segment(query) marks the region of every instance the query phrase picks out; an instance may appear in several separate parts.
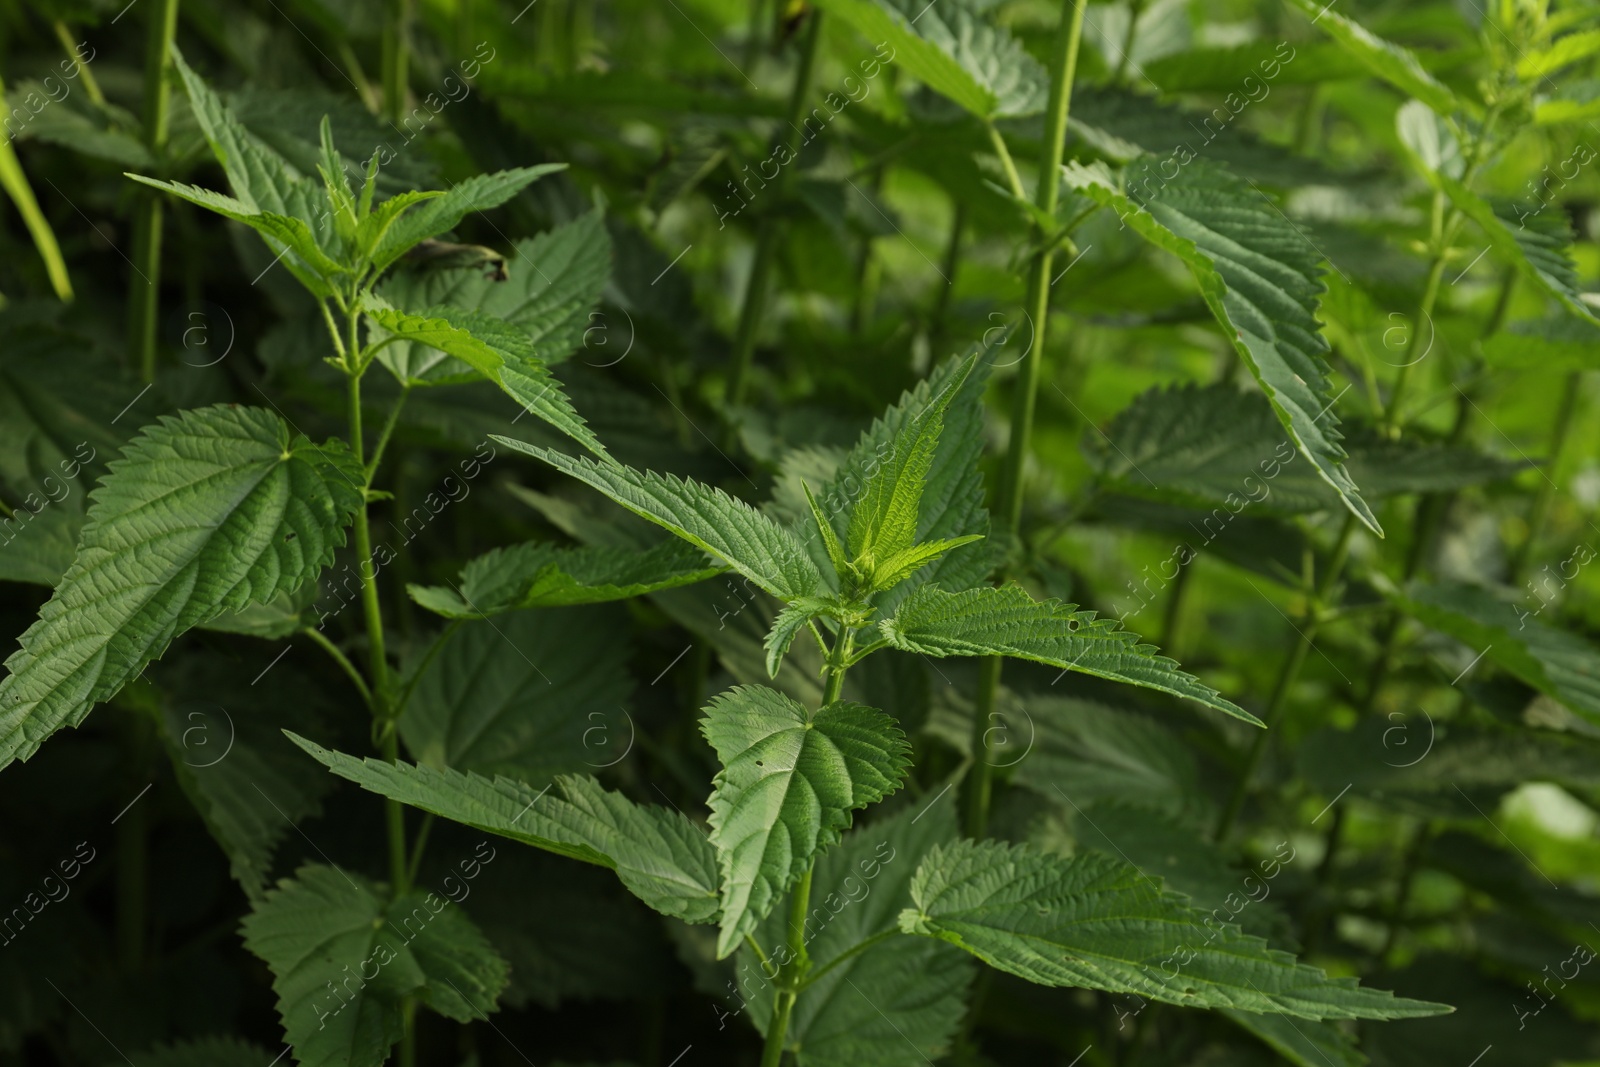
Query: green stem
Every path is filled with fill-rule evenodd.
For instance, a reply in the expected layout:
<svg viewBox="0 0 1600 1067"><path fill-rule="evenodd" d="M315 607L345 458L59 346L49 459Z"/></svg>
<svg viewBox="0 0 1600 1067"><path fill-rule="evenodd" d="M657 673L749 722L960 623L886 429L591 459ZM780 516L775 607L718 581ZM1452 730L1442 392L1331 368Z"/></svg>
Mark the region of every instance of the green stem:
<svg viewBox="0 0 1600 1067"><path fill-rule="evenodd" d="M394 123L400 122L404 116L408 81L409 50L408 46L409 0L386 0L384 7L384 22L382 42L381 69L384 95L383 100L385 118Z"/></svg>
<svg viewBox="0 0 1600 1067"><path fill-rule="evenodd" d="M145 190L135 223L134 274L130 281L130 350L137 355L140 378L147 383L154 380L156 364L156 327L158 318L162 236L163 199L152 190ZM160 170L164 171L170 123L170 92L169 73L178 12L178 0L158 0L151 9L146 49L143 120L146 145Z"/></svg>
<svg viewBox="0 0 1600 1067"><path fill-rule="evenodd" d="M1184 614L1191 588L1191 577L1194 560L1181 567L1173 582L1165 608L1161 644L1164 654L1179 661L1183 661Z"/></svg>
<svg viewBox="0 0 1600 1067"><path fill-rule="evenodd" d="M402 410L409 396L410 386L406 385L402 389L400 396L391 408L371 457L366 466L366 480L370 486L382 460L385 450L396 427Z"/></svg>
<svg viewBox="0 0 1600 1067"><path fill-rule="evenodd" d="M357 688L370 711L374 708L372 693L357 669L344 653L325 635L319 630L310 626L302 628L302 632L325 650L331 656Z"/></svg>
<svg viewBox="0 0 1600 1067"><path fill-rule="evenodd" d="M1324 574L1312 593L1290 653L1283 663L1262 716L1265 727L1257 733L1229 800L1212 835L1219 845L1224 842L1242 807L1265 749L1271 728L1276 725L1284 706L1317 635L1326 601L1343 569L1356 523L1354 513L1346 513Z"/></svg>
<svg viewBox="0 0 1600 1067"><path fill-rule="evenodd" d="M1437 194L1435 216L1435 248L1424 289L1413 324L1402 351L1402 363L1380 420L1380 427L1390 434L1396 433L1400 424L1401 404L1414 364L1421 360L1412 356L1426 322L1432 333L1431 319L1446 262L1448 240L1443 239L1447 232L1452 233L1460 217L1459 212L1453 214L1448 223L1441 221L1439 213L1443 194Z"/></svg>
<svg viewBox="0 0 1600 1067"><path fill-rule="evenodd" d="M1508 576L1510 584L1516 585L1527 566L1545 524L1556 493L1556 488L1552 476L1558 471L1567 446L1583 382L1582 371L1572 371L1566 379L1551 434L1547 467L1529 511L1527 522L1527 534L1511 559Z"/></svg>
<svg viewBox="0 0 1600 1067"><path fill-rule="evenodd" d="M966 203L958 198L953 207L949 237L942 260L941 268L942 284L938 286L935 304L931 312L930 343L936 357L942 345L946 330L946 322L960 260L961 240L966 220Z"/></svg>
<svg viewBox="0 0 1600 1067"><path fill-rule="evenodd" d="M104 106L106 102L105 98L87 62L82 59L78 51L79 43L73 40L70 29L62 19L54 19L53 24L53 31L73 64L86 93L92 102L99 106Z"/></svg>
<svg viewBox="0 0 1600 1067"><path fill-rule="evenodd" d="M901 931L896 927L882 931L858 943L836 957L820 968L810 973L799 987L802 991L819 980L830 971L851 958L882 942L901 935Z"/></svg>
<svg viewBox="0 0 1600 1067"><path fill-rule="evenodd" d="M1030 271L1027 300L1033 331L1032 344L1024 361L1014 394L1010 433L998 492L997 509L1003 526L1014 533L1021 527L1021 474L1028 447L1044 353L1049 302L1052 247L1046 246L1037 253ZM1078 54L1087 0L1064 0L1050 67L1051 79L1044 143L1035 202L1046 218L1055 217L1061 180L1060 174ZM987 757L987 723L993 710L1001 673L1001 658L991 657L982 661L974 715L971 778L966 789L964 822L968 835L980 838L985 832L992 789L992 767Z"/></svg>
<svg viewBox="0 0 1600 1067"><path fill-rule="evenodd" d="M726 402L731 409L743 403L751 361L765 308L768 287L778 249L779 235L775 212L769 209L763 215L758 228L756 249L737 327ZM780 200L788 184L787 179L801 146L801 121L809 94L821 37L823 18L821 11L813 11L801 49L799 64L792 88L785 124L774 144L786 146L792 165L782 167L774 182L776 194Z"/></svg>
<svg viewBox="0 0 1600 1067"><path fill-rule="evenodd" d="M1010 152L1000 132L992 121L986 121L985 125L992 144L1000 161L1011 191L1018 200L1026 200L1027 196L1023 182Z"/></svg>

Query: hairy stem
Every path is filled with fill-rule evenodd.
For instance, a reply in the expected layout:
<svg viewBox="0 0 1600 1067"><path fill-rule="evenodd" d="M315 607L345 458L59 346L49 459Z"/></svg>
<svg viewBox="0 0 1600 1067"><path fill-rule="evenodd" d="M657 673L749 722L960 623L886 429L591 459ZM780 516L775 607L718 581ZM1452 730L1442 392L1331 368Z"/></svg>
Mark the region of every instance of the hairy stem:
<svg viewBox="0 0 1600 1067"><path fill-rule="evenodd" d="M156 361L156 332L161 262L163 199L152 190L143 192L135 222L133 268L129 296L129 348L136 356L142 381L154 381ZM150 9L145 61L143 120L146 146L163 172L170 125L170 88L168 77L178 12L178 0L160 0Z"/></svg>
<svg viewBox="0 0 1600 1067"><path fill-rule="evenodd" d="M742 305L734 343L733 360L727 394L727 403L731 408L742 404L755 345L765 310L767 292L778 249L778 222L769 205L758 226L755 254ZM813 11L801 48L799 62L790 97L786 121L773 145L785 147L792 163L801 148L801 121L809 94L820 42L823 18L821 11ZM774 183L780 199L787 186L788 166L781 166Z"/></svg>
<svg viewBox="0 0 1600 1067"><path fill-rule="evenodd" d="M1031 432L1045 344L1053 246L1046 245L1036 254L1029 277L1027 303L1034 339L1022 366L1014 397L1009 438L998 492L997 511L1005 528L1015 532L1021 524L1021 474ZM1044 143L1035 202L1047 218L1055 215L1058 202L1062 156L1087 0L1064 0L1050 67L1051 80ZM1001 673L1001 658L991 657L982 661L973 723L971 775L965 795L964 824L968 835L979 839L985 833L992 790L992 768L987 757L987 724L993 709Z"/></svg>
<svg viewBox="0 0 1600 1067"><path fill-rule="evenodd" d="M1356 523L1354 513L1346 513L1324 573L1312 592L1294 643L1278 674L1267 705L1261 716L1267 727L1257 733L1229 800L1212 835L1219 845L1224 842L1242 807L1264 752L1271 728L1275 726L1318 632L1326 602L1343 569Z"/></svg>

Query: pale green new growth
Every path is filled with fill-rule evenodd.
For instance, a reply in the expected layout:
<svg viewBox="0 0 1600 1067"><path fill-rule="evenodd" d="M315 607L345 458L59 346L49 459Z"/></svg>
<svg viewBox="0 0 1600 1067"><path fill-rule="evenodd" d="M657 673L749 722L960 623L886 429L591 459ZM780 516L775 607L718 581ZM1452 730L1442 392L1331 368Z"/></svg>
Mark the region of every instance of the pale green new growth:
<svg viewBox="0 0 1600 1067"><path fill-rule="evenodd" d="M656 911L694 923L714 921L719 911L716 855L703 830L678 813L655 805L637 805L619 793L606 791L592 778L564 777L542 791L511 779L353 757L332 751L290 733L293 741L337 774L369 790L451 820L561 855L614 870L627 888Z"/></svg>
<svg viewBox="0 0 1600 1067"><path fill-rule="evenodd" d="M1107 990L1190 1007L1232 1008L1318 1019L1399 1019L1435 1015L1452 1010L1448 1006L1394 997L1392 993L1359 987L1353 978L1333 978L1188 904L1125 863L1088 853L1068 858L1025 845L964 841L936 848L921 865L911 889L914 905L899 918L902 931L949 940L999 969L1039 984Z"/></svg>
<svg viewBox="0 0 1600 1067"><path fill-rule="evenodd" d="M532 542L495 549L467 563L455 584L447 586L408 585L408 592L416 603L447 618L475 618L523 608L568 606L619 600L702 581L724 572L726 568L709 564L701 550L681 540L668 540L645 551L597 546L563 548L548 542Z"/></svg>
<svg viewBox="0 0 1600 1067"><path fill-rule="evenodd" d="M722 915L717 955L729 955L816 859L851 823L851 814L897 790L909 767L909 743L890 717L882 712L844 701L827 705L810 715L799 703L768 688L738 687L711 701L701 727L723 766L714 781L710 822L722 877Z"/></svg>
<svg viewBox="0 0 1600 1067"><path fill-rule="evenodd" d="M28 757L59 727L80 724L93 706L111 698L186 630L252 603L264 603L311 580L344 542L344 527L360 503L361 474L342 442L318 445L292 433L274 413L256 408L217 406L163 418L131 442L94 494L73 564L5 664L9 673L0 686L0 766Z"/></svg>
<svg viewBox="0 0 1600 1067"><path fill-rule="evenodd" d="M1116 214L1149 242L1176 255L1192 273L1207 305L1229 341L1254 374L1292 440L1358 519L1380 537L1383 531L1341 463L1345 457L1329 387L1328 346L1314 314L1322 291L1318 252L1264 194L1220 168L1201 160L1191 161L1170 181L1151 160L1132 163L1118 178L1102 165L1067 164L1065 181Z"/></svg>
<svg viewBox="0 0 1600 1067"><path fill-rule="evenodd" d="M508 979L508 966L460 907L430 892L414 891L391 901L388 890L342 869L310 864L277 885L244 921L241 931L247 947L272 968L279 1015L298 1062L306 1067L377 1067L387 1060L390 1048L401 1036L404 997L415 996L439 1013L463 1023L488 1017Z"/></svg>
<svg viewBox="0 0 1600 1067"><path fill-rule="evenodd" d="M893 616L878 623L881 633L892 647L937 657L997 655L1012 656L1140 686L1191 699L1255 725L1264 725L1256 718L1182 670L1178 664L1112 621L1056 600L1034 601L1018 586L980 587L953 594L931 585L917 590L903 601Z"/></svg>

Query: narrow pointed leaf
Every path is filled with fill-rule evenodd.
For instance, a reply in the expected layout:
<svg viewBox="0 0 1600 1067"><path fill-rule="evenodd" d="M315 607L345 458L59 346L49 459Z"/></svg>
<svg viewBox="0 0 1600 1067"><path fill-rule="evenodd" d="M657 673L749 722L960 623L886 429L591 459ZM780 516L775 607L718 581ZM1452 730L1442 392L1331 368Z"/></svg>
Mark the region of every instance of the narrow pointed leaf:
<svg viewBox="0 0 1600 1067"><path fill-rule="evenodd" d="M1124 170L1120 186L1105 166L1066 165L1066 182L1109 209L1151 243L1176 255L1193 274L1205 301L1227 338L1255 376L1290 437L1355 516L1380 537L1383 532L1342 464L1345 457L1329 387L1328 347L1314 314L1324 287L1320 279L1320 254L1265 195L1218 167L1196 159L1169 181L1152 160L1139 160Z"/></svg>
<svg viewBox="0 0 1600 1067"><path fill-rule="evenodd" d="M524 608L569 606L627 599L644 594L703 581L724 572L725 568L710 564L701 550L683 541L669 540L644 551L600 546L565 548L546 542L531 542L495 549L467 563L455 584L444 586L408 585L408 591L414 601L431 611L449 618L478 618Z"/></svg>
<svg viewBox="0 0 1600 1067"><path fill-rule="evenodd" d="M624 508L663 527L717 557L768 592L786 601L813 594L822 582L819 571L794 535L765 514L711 486L654 472L640 472L616 463L602 465L496 435L494 439L513 449L542 460L593 487Z"/></svg>
<svg viewBox="0 0 1600 1067"><path fill-rule="evenodd" d="M814 619L828 611L833 605L833 601L823 598L805 597L786 605L776 618L763 643L768 677L776 678L784 658L796 637Z"/></svg>
<svg viewBox="0 0 1600 1067"><path fill-rule="evenodd" d="M466 215L500 206L544 175L565 169L566 163L526 167L470 177L458 183L444 194L412 208L397 219L380 240L371 257L374 270L380 273L407 251L422 241L453 229Z"/></svg>
<svg viewBox="0 0 1600 1067"><path fill-rule="evenodd" d="M710 822L722 877L722 914L717 956L729 955L810 866L815 857L851 825L851 814L897 790L909 767L909 743L890 717L882 712L844 701L828 704L810 717L800 704L774 690L753 686L734 688L709 704L701 729L724 765L714 780Z"/></svg>
<svg viewBox="0 0 1600 1067"><path fill-rule="evenodd" d="M873 572L873 583L876 588L883 589L893 588L916 572L949 552L966 545L983 539L983 535L969 535L957 538L931 541L909 547L876 563Z"/></svg>
<svg viewBox="0 0 1600 1067"><path fill-rule="evenodd" d="M1332 978L1255 938L1209 918L1125 863L1088 853L1068 858L1023 845L964 841L936 848L923 863L912 885L913 906L900 916L903 931L949 940L999 969L1039 984L1107 990L1189 1007L1232 1008L1317 1019L1400 1019L1442 1014L1448 1006L1394 997L1392 993L1359 987L1353 978Z"/></svg>
<svg viewBox="0 0 1600 1067"><path fill-rule="evenodd" d="M713 921L718 913L717 856L703 829L678 813L659 806L636 804L621 794L605 790L591 777L563 777L541 791L514 779L351 757L290 734L292 740L333 772L373 792L457 822L566 857L614 870L627 888L656 911L693 923Z"/></svg>
<svg viewBox="0 0 1600 1067"><path fill-rule="evenodd" d="M930 585L917 590L901 603L894 616L879 623L881 631L892 647L938 657L955 656L1007 655L1157 690L1196 701L1258 726L1262 722L1179 668L1177 663L1114 622L1057 600L1035 601L1022 589L1013 585L999 588L981 587L954 594Z"/></svg>
<svg viewBox="0 0 1600 1067"><path fill-rule="evenodd" d="M132 441L94 493L74 562L6 665L10 675L0 684L0 766L29 757L57 728L81 723L92 707L114 695L184 631L247 604L265 602L312 579L344 541L344 527L361 501L362 474L340 441L318 446L291 431L275 414L259 409L218 405L163 418Z"/></svg>

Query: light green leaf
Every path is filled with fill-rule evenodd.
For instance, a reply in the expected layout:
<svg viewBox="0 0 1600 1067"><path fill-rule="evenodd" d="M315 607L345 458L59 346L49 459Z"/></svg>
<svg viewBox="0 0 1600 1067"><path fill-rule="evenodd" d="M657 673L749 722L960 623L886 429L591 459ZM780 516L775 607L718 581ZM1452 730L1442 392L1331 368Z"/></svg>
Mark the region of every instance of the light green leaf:
<svg viewBox="0 0 1600 1067"><path fill-rule="evenodd" d="M565 163L525 167L470 177L456 184L442 196L432 198L404 213L385 232L371 256L373 270L381 273L407 251L422 241L451 230L467 215L500 206L542 176L565 169Z"/></svg>
<svg viewBox="0 0 1600 1067"><path fill-rule="evenodd" d="M1600 30L1588 30L1560 37L1547 47L1521 54L1516 63L1516 75L1524 82L1536 82L1561 69L1600 52Z"/></svg>
<svg viewBox="0 0 1600 1067"><path fill-rule="evenodd" d="M612 761L612 752L622 752L631 727L622 710L633 686L626 669L630 652L623 620L612 609L594 608L518 611L494 620L475 620L452 631L424 671L400 719L401 736L411 754L422 764L490 775L504 774L539 787L558 774L582 772Z"/></svg>
<svg viewBox="0 0 1600 1067"><path fill-rule="evenodd" d="M655 591L692 584L724 573L725 568L709 564L701 550L681 540L668 540L644 551L598 546L567 548L547 542L531 542L495 549L467 563L456 584L448 586L407 586L412 599L427 609L449 618L477 618L523 608L569 606L627 599Z"/></svg>
<svg viewBox="0 0 1600 1067"><path fill-rule="evenodd" d="M1354 979L1332 978L1230 925L1203 922L1209 916L1159 888L1134 868L1098 855L1063 857L1023 845L966 841L936 848L921 865L911 889L915 905L901 914L902 931L949 940L999 969L1042 985L1078 987L1133 994L1188 1007L1232 1008L1318 1019L1361 1018L1397 1019L1434 1015L1450 1010L1447 1006L1396 998L1391 993L1358 987Z"/></svg>
<svg viewBox="0 0 1600 1067"><path fill-rule="evenodd" d="M836 601L830 598L804 597L787 604L776 618L763 643L766 656L767 675L771 678L776 678L783 662L796 637L813 620L836 609Z"/></svg>
<svg viewBox="0 0 1600 1067"><path fill-rule="evenodd" d="M813 594L821 583L820 573L795 536L765 514L711 486L654 472L640 472L616 463L602 465L496 435L494 439L517 451L540 459L594 488L628 510L663 527L723 561L762 588L786 601Z"/></svg>
<svg viewBox="0 0 1600 1067"><path fill-rule="evenodd" d="M606 791L593 778L561 777L542 791L512 779L369 759L364 760L326 749L291 733L290 738L332 771L366 789L439 816L560 855L613 870L628 889L656 911L693 923L714 921L718 913L717 855L704 830L679 813L658 806L636 804L619 793Z"/></svg>
<svg viewBox="0 0 1600 1067"><path fill-rule="evenodd" d="M1217 533L1240 513L1298 514L1341 507L1339 496L1297 453L1264 396L1222 384L1151 389L1118 414L1102 433L1086 438L1085 449L1092 468L1116 491L1182 505L1218 509ZM1430 443L1412 436L1396 441L1359 426L1345 439L1346 469L1366 498L1375 500L1408 493L1442 492L1509 478L1525 467L1524 462L1503 460L1465 448ZM1214 536L1212 522L1206 521L1202 532Z"/></svg>
<svg viewBox="0 0 1600 1067"><path fill-rule="evenodd" d="M362 473L341 442L314 445L269 411L228 405L167 416L132 441L95 492L74 563L6 663L9 675L0 685L0 766L29 757L57 728L79 725L94 705L110 698L183 632L226 612L270 600L312 579L344 541L344 526L361 502Z"/></svg>
<svg viewBox="0 0 1600 1067"><path fill-rule="evenodd" d="M939 657L956 656L1008 655L1157 690L1192 700L1259 726L1259 720L1179 668L1178 664L1112 621L1056 600L1035 601L1017 585L981 587L954 594L929 585L906 597L892 617L879 622L880 630L893 648Z"/></svg>
<svg viewBox="0 0 1600 1067"><path fill-rule="evenodd" d="M241 929L247 947L272 968L279 1015L296 1061L306 1067L377 1067L387 1060L390 1047L400 1039L403 998L416 995L433 1009L460 1022L486 1018L509 977L506 965L460 908L434 895L415 892L390 902L386 890L336 868L310 864L269 892L246 918Z"/></svg>
<svg viewBox="0 0 1600 1067"><path fill-rule="evenodd" d="M1261 193L1219 168L1194 159L1169 181L1150 160L1141 160L1124 169L1120 184L1103 165L1068 164L1064 169L1068 184L1083 191L1156 246L1174 254L1188 267L1225 336L1250 368L1292 440L1356 517L1381 537L1383 532L1341 462L1345 457L1329 387L1328 345L1314 316L1322 292L1318 252L1288 218Z"/></svg>
<svg viewBox="0 0 1600 1067"><path fill-rule="evenodd" d="M820 9L842 18L871 42L881 42L875 55L883 60L893 59L924 84L980 118L1016 117L1043 111L1049 83L1043 68L1013 35L983 19L977 6L958 0L932 5L910 0L819 0Z"/></svg>
<svg viewBox="0 0 1600 1067"><path fill-rule="evenodd" d="M822 541L828 562L832 567L836 576L841 576L847 572L848 559L830 520L822 511L807 483L802 479L800 483L807 505Z"/></svg>
<svg viewBox="0 0 1600 1067"><path fill-rule="evenodd" d="M602 212L598 209L531 239L517 241L506 261L505 278L498 280L480 268L399 271L387 278L379 293L395 306L406 309L447 306L473 311L508 323L526 332L538 356L547 364L558 363L582 344L610 274L612 249ZM411 365L404 345L396 345L395 360L403 365Z"/></svg>
<svg viewBox="0 0 1600 1067"><path fill-rule="evenodd" d="M1291 4L1309 17L1311 21L1375 75L1407 95L1416 98L1441 115L1450 116L1462 107L1450 89L1427 72L1415 54L1411 51L1375 35L1360 25L1315 0L1290 0Z"/></svg>
<svg viewBox="0 0 1600 1067"><path fill-rule="evenodd" d="M1425 624L1465 643L1470 649L1536 689L1551 696L1591 722L1600 724L1600 653L1589 641L1544 623L1536 617L1543 603L1532 596L1513 603L1479 587L1459 584L1415 584L1397 598L1402 608Z"/></svg>
<svg viewBox="0 0 1600 1067"><path fill-rule="evenodd" d="M826 705L810 716L801 704L773 690L750 686L734 688L711 702L700 725L724 767L714 779L710 823L722 875L722 915L717 956L728 956L813 862L851 823L851 814L897 790L909 767L909 743L889 715L847 701Z"/></svg>
<svg viewBox="0 0 1600 1067"><path fill-rule="evenodd" d="M371 308L366 313L382 335L448 354L495 383L526 409L598 455L607 456L606 450L571 404L562 389L521 331L494 318L453 308L438 307L413 315L390 308ZM472 379L452 377L412 376L413 367L388 363L386 348L376 355L405 384L414 386Z"/></svg>
<svg viewBox="0 0 1600 1067"><path fill-rule="evenodd" d="M876 589L890 589L907 579L913 574L951 551L983 539L983 535L968 535L959 538L931 541L908 547L876 563L873 572L872 583Z"/></svg>

